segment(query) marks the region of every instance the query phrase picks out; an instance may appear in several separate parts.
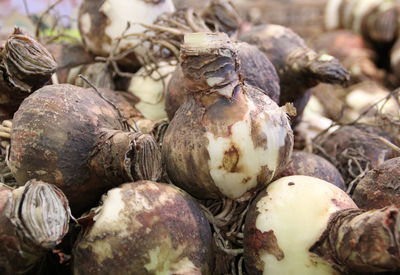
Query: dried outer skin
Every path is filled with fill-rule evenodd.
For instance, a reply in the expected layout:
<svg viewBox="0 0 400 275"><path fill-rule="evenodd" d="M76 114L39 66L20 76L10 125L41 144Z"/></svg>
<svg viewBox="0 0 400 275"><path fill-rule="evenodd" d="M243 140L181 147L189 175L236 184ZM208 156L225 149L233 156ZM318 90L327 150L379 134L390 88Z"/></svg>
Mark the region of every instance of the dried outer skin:
<svg viewBox="0 0 400 275"><path fill-rule="evenodd" d="M259 88L262 92L268 96L274 101L278 103L280 94L279 78L275 69L271 63L260 50L256 47L243 42L233 44L238 54L237 55L238 61L240 65L240 75L246 84ZM187 93L184 86L184 77L181 66L177 66L177 68L173 74L167 88L166 97L166 110L169 118L171 121L175 113L185 100Z"/></svg>
<svg viewBox="0 0 400 275"><path fill-rule="evenodd" d="M342 84L349 80L349 74L342 66L337 59L327 55L320 55L306 46L302 38L288 28L277 25L270 24L266 25L259 25L239 35L239 40L255 45L264 53L274 66L279 76L281 90L279 104L283 105L288 102L293 102L297 110L298 117L302 114L305 105L300 99L305 96L309 89L321 82Z"/></svg>
<svg viewBox="0 0 400 275"><path fill-rule="evenodd" d="M131 173L131 177L135 180L147 180L156 181L160 179L163 171L162 166L161 152L158 143L152 135L139 133L135 133L135 137L132 141L132 149L127 155L127 160L132 163L129 165Z"/></svg>
<svg viewBox="0 0 400 275"><path fill-rule="evenodd" d="M78 76L81 74L92 84L96 87L101 88L109 89L110 90L114 90L115 88L112 71L108 67L105 63L99 62L95 62L97 63L88 64L80 66L70 69L66 81L66 83L86 88L90 87L88 83Z"/></svg>
<svg viewBox="0 0 400 275"><path fill-rule="evenodd" d="M45 250L39 248L31 242L27 241L28 242L23 241L21 242L19 233L17 229L10 219L7 214L12 207L12 188L2 185L0 187L0 240L0 273L9 275L16 274L23 274L35 267L38 262L45 253ZM21 251L26 252L21 255Z"/></svg>
<svg viewBox="0 0 400 275"><path fill-rule="evenodd" d="M312 252L329 261L339 270L353 274L354 272L365 273L371 273L400 270L400 252L399 248L400 226L399 209L393 206L367 212L357 209L346 209L333 214L326 230L310 250Z"/></svg>
<svg viewBox="0 0 400 275"><path fill-rule="evenodd" d="M94 205L102 194L109 188L121 183L132 180L130 162L127 153L132 154L133 147L134 133L125 132L126 128L114 107L104 100L92 89L85 89L67 84L61 84L44 87L26 99L14 116L11 138L9 165L19 185L23 184L31 178L39 179L56 185L65 193L69 200L74 215L81 213Z"/></svg>
<svg viewBox="0 0 400 275"><path fill-rule="evenodd" d="M382 208L386 206L393 205L400 208L400 172L397 170L400 165L400 158L394 158L387 160L379 166L369 171L360 181L357 185L352 196L352 198L360 209L370 210L375 209Z"/></svg>
<svg viewBox="0 0 400 275"><path fill-rule="evenodd" d="M185 91L184 80L183 82L184 77L181 66L178 64L176 69L173 73L169 82L166 90L165 109L169 120L172 120L176 112L179 108L184 102L186 98L187 93Z"/></svg>
<svg viewBox="0 0 400 275"><path fill-rule="evenodd" d="M14 32L7 40L2 54L3 56L0 68L5 72L6 79L14 86L25 92L29 93L42 86L49 80L51 76L56 70L57 64L54 58L48 50L42 45L27 34L23 33L19 28L15 28Z"/></svg>
<svg viewBox="0 0 400 275"><path fill-rule="evenodd" d="M265 185L271 180L275 173L284 168L289 158L293 144L293 135L285 115L273 101L252 86L235 87L235 92L230 99L214 94L207 95L189 96L185 102L178 111L168 127L164 137L162 149L163 162L166 166L166 170L171 180L186 191L198 198L206 199L227 196L233 199L252 189ZM218 161L210 158L210 150L213 151L214 145L210 145L210 141L216 139L229 141L230 145L222 152L220 165L215 166ZM241 121L245 121L249 132L243 131L243 135L249 135L246 140L251 148L248 152L238 138L239 134L237 128L241 125ZM268 134L262 130L273 131L277 134L282 146L278 148L268 148ZM229 188L229 177L243 178L239 184L243 189L243 193L232 195L230 189L234 189L233 184ZM261 161L265 165L250 167L246 163L249 158L256 157L258 150L265 151ZM275 163L269 167L266 163L271 156L268 156L268 150L272 151L277 150L276 159L270 161ZM214 170L226 174L226 179L214 180L211 174ZM273 136L271 136L271 146L279 146L272 143ZM217 185L222 185L220 189Z"/></svg>
<svg viewBox="0 0 400 275"><path fill-rule="evenodd" d="M383 43L387 43L393 41L397 35L398 27L397 16L398 18L398 3L393 0L386 1L382 0L371 1L359 0L331 0L328 1L325 17L327 29L343 28L350 29L361 34L366 38L374 42Z"/></svg>
<svg viewBox="0 0 400 275"><path fill-rule="evenodd" d="M1 274L25 274L37 266L44 257L46 252L54 248L67 233L70 215L70 211L68 206L68 202L64 194L56 186L33 180L28 182L25 186L14 190L4 185L0 186L0 260L0 270Z"/></svg>
<svg viewBox="0 0 400 275"><path fill-rule="evenodd" d="M206 274L211 274L213 257L211 248L212 238L210 227L208 222L197 203L186 193L173 186L147 181L141 181L133 183L127 183L118 188L110 190L104 199L102 205L89 225L85 227L73 250L73 266L74 274Z"/></svg>
<svg viewBox="0 0 400 275"><path fill-rule="evenodd" d="M327 154L337 162L335 165L341 173L346 183L348 183L354 178L348 173L349 166L355 172L361 173L354 162L349 162L351 156L352 157L358 160L362 167L366 167L367 163L369 163L369 169L372 169L378 166L385 160L399 156L396 152L380 141L373 137L380 136L392 142L393 140L388 133L377 127L357 124L352 126L344 126L330 134L323 137L317 142L324 150Z"/></svg>
<svg viewBox="0 0 400 275"><path fill-rule="evenodd" d="M346 188L344 181L340 173L332 163L321 157L315 154L299 151L293 151L291 156L291 160L287 166L276 178L287 176L296 175L303 175L315 177L329 182L343 190Z"/></svg>
<svg viewBox="0 0 400 275"><path fill-rule="evenodd" d="M15 28L13 34L9 36L5 43L4 47L0 47L0 90L2 91L0 95L0 116L2 119L10 119L25 97L35 90L39 88L49 81L52 74L56 69L57 64L51 54L42 45L27 34L23 33L19 28Z"/></svg>
<svg viewBox="0 0 400 275"><path fill-rule="evenodd" d="M311 42L311 44L315 50L321 53L325 53L333 56L338 59L351 74L351 82L353 83L369 79L373 79L379 81L383 80L384 72L375 66L376 55L374 51L362 36L349 30L341 30L331 31L320 35Z"/></svg>
<svg viewBox="0 0 400 275"><path fill-rule="evenodd" d="M240 73L245 83L251 85L260 89L275 102L279 104L280 92L280 82L279 77L273 65L267 57L255 46L243 42L241 43L236 43L238 57L240 64Z"/></svg>
<svg viewBox="0 0 400 275"><path fill-rule="evenodd" d="M166 170L171 180L177 185L195 197L203 199L226 197L235 199L241 196L246 192L267 184L278 170L282 169L286 164L293 148L293 135L286 113L274 102L259 89L241 82L240 65L236 45L230 42L226 35L213 33L200 35L203 40L211 39L211 43L191 44L185 41L181 51L185 88L190 93L172 120L165 134L162 149L163 162L166 166Z"/></svg>
<svg viewBox="0 0 400 275"><path fill-rule="evenodd" d="M207 7L201 15L204 20L206 24L210 26L212 31L221 32L227 33L227 34L231 35L237 31L242 23L242 20L236 8L232 2L228 0L211 0L210 4Z"/></svg>

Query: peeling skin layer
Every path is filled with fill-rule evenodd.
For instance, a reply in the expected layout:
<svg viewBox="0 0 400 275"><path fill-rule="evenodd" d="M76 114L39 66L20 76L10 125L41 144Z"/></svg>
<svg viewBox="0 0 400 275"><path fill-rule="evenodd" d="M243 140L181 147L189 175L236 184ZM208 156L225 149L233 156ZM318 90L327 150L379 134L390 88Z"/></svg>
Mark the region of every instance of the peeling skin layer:
<svg viewBox="0 0 400 275"><path fill-rule="evenodd" d="M19 237L20 235L15 225L11 221L9 216L12 206L12 189L9 187L0 185L0 274L11 275L20 274L24 274L35 266L43 255L44 255L45 251L40 249L28 240L21 242ZM24 253L21 253L23 249Z"/></svg>
<svg viewBox="0 0 400 275"><path fill-rule="evenodd" d="M374 169L369 170L367 174L363 177L357 185L353 193L352 198L359 207L366 210L378 209L387 206L394 205L400 209L400 159L399 157L393 158L386 161L381 165Z"/></svg>
<svg viewBox="0 0 400 275"><path fill-rule="evenodd" d="M170 124L164 138L163 153L164 163L167 163L167 172L173 182L195 196L201 198L216 198L222 195L233 199L241 196L247 191L268 183L276 172L286 165L293 146L293 137L286 114L268 97L255 88L245 85L240 90L239 86L231 99L215 94L198 95L194 99L191 95L177 112ZM176 136L183 137L176 140Z"/></svg>
<svg viewBox="0 0 400 275"><path fill-rule="evenodd" d="M79 21L83 39L90 50L98 54L104 55L108 55L111 50L113 41L123 34L128 22L132 24L125 34L141 33L146 29L138 23L152 24L157 17L162 13L167 12L173 12L175 9L171 0L159 1L158 2L141 0L84 0L84 7L80 9L81 16ZM121 40L120 46L120 51L136 45L139 40L134 37ZM145 48L140 46L137 50L139 53L144 54ZM101 39L95 39L100 33L103 34ZM92 4L88 2L94 2Z"/></svg>
<svg viewBox="0 0 400 275"><path fill-rule="evenodd" d="M103 200L103 204L94 217L94 223L91 227L87 228L76 244L73 253L74 257L74 274L183 274L210 274L211 246L211 232L208 222L195 202L185 193L172 186L146 181L125 184L118 188L110 190Z"/></svg>
<svg viewBox="0 0 400 275"><path fill-rule="evenodd" d="M286 274L307 275L325 275L339 274L328 263L309 252L310 247L317 241L326 228L330 215L341 209L350 208L356 208L356 206L344 192L331 184L316 178L305 176L291 176L282 178L271 183L258 197L251 207L246 221L244 251L246 267L258 269L259 274L278 275ZM271 250L271 240L267 237L272 234L273 231L276 240L275 249Z"/></svg>

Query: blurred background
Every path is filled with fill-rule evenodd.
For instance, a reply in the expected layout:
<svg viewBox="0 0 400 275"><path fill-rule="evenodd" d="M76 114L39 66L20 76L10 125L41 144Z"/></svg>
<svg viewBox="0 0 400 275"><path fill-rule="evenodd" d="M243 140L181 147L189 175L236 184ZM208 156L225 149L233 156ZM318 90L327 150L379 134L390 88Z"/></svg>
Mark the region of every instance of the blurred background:
<svg viewBox="0 0 400 275"><path fill-rule="evenodd" d="M7 32L15 26L21 27L34 33L36 26L37 21L38 23L40 17L50 6L55 5L49 12L49 16L44 16L41 28L49 28L56 22L61 23L68 28L76 28L76 20L75 20L80 2L80 0L64 0L60 1L50 0L0 0L0 27L3 32Z"/></svg>

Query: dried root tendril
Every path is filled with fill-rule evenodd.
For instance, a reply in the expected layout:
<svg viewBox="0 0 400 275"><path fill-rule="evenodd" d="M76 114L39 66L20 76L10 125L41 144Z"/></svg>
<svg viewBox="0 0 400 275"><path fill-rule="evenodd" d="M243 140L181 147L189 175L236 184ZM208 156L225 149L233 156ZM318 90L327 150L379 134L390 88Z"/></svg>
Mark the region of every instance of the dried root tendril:
<svg viewBox="0 0 400 275"><path fill-rule="evenodd" d="M248 193L238 200L233 200L226 198L218 200L208 200L200 201L200 205L202 208L213 229L214 242L216 247L223 256L221 260L223 265L230 269L229 274L236 274L240 275L245 274L243 267L243 236L244 220L252 202L258 193L257 191L252 193Z"/></svg>
<svg viewBox="0 0 400 275"><path fill-rule="evenodd" d="M377 126L381 129L386 130L394 134L395 139L400 131L400 117L383 112L385 106L389 100L394 99L396 103L400 106L400 100L399 98L400 88L394 90L387 95L370 106L361 113L357 118L352 121L347 123L335 122L329 127L317 135L312 141L312 150L327 159L338 168L341 173L350 177L351 181L347 182L347 193L351 195L361 179L373 166L367 156L365 156L362 148L349 148L345 150L339 155L335 157L328 154L321 145L329 138L328 134L333 127L340 127L337 129L347 126L362 125L373 126ZM375 140L380 142L383 146L397 153L400 153L400 147L395 144L384 137L371 133L367 133L368 136ZM385 158L384 154L378 155L378 165L384 162ZM374 111L372 119L366 119ZM345 160L346 165L341 164L341 160Z"/></svg>

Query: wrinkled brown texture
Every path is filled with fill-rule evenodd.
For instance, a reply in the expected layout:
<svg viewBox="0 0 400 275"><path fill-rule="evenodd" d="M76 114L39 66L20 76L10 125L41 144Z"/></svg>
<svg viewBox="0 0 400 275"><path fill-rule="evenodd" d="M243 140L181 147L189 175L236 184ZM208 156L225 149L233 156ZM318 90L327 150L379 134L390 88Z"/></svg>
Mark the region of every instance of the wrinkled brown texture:
<svg viewBox="0 0 400 275"><path fill-rule="evenodd" d="M202 14L202 17L207 25L211 28L212 31L220 32L224 32L231 35L237 31L242 23L243 20L241 18L232 2L227 0L211 0L209 5L206 8Z"/></svg>
<svg viewBox="0 0 400 275"><path fill-rule="evenodd" d="M326 230L321 237L310 249L310 251L329 261L338 270L347 274L362 273L370 273L400 270L400 255L399 244L400 230L399 209L393 206L367 212L357 209L346 209L333 214L328 225Z"/></svg>
<svg viewBox="0 0 400 275"><path fill-rule="evenodd" d="M130 157L135 154L134 147L134 141L140 133L132 133L126 132L126 126L123 122L124 118L119 116L115 108L101 97L92 89L86 89L66 84L47 86L39 90L25 100L14 117L11 138L11 144L9 165L19 185L24 184L28 179L35 178L57 185L67 196L74 214L82 213L97 202L101 194L111 187L133 179L130 171L136 165L144 165L144 163L132 163Z"/></svg>
<svg viewBox="0 0 400 275"><path fill-rule="evenodd" d="M400 165L400 158L395 158L385 161L384 163L368 172L357 185L353 193L352 198L359 208L369 210L381 208L394 204L396 207L400 207L400 173L399 169Z"/></svg>
<svg viewBox="0 0 400 275"><path fill-rule="evenodd" d="M247 84L255 87L268 96L275 102L279 103L280 89L279 82L279 78L272 64L257 47L242 42L234 44L237 52L237 56L239 64L239 70L241 79ZM169 83L166 94L166 110L169 118L171 121L178 108L182 105L188 92L185 90L184 81L184 77L181 66L177 66L176 70L173 74Z"/></svg>
<svg viewBox="0 0 400 275"><path fill-rule="evenodd" d="M176 69L173 73L169 82L166 90L165 109L167 113L169 120L172 120L175 114L178 109L184 102L186 98L185 86L183 80L184 78L181 66L178 64Z"/></svg>
<svg viewBox="0 0 400 275"><path fill-rule="evenodd" d="M294 151L291 156L291 160L287 166L276 178L287 176L296 175L303 175L315 177L324 180L333 184L343 190L346 189L343 178L335 166L325 159L315 154L299 151Z"/></svg>
<svg viewBox="0 0 400 275"><path fill-rule="evenodd" d="M173 186L145 181L123 184L118 190L121 195L123 206L120 212L115 214L116 218L114 222L120 226L123 232L118 233L118 229L102 228L101 234L95 234L91 226L87 227L76 244L73 251L74 261L73 267L75 275L82 274L158 274L163 271L173 274L210 274L213 269L211 264L213 257L211 249L212 236L209 224L196 202L189 196ZM109 245L110 249L108 256L101 260L92 248L102 243ZM170 269L172 264L176 264L186 258L193 263L193 267L186 264L174 270ZM154 269L147 270L145 265L150 264L150 260L159 262ZM107 198L104 198L104 207L112 207L107 204ZM118 236L123 233L124 237ZM153 254L151 259L149 253Z"/></svg>
<svg viewBox="0 0 400 275"><path fill-rule="evenodd" d="M164 137L162 153L168 174L173 182L193 195L199 198L218 198L221 194L210 175L209 166L209 154L207 149L208 141L206 131L217 137L228 137L232 135L230 130L232 125L242 120L247 112L247 102L251 101L259 108L249 115L252 122L252 136L254 146L266 149L267 138L258 126L268 122L261 118L264 108L271 110L277 110L277 106L269 98L250 86L244 86L230 99L215 94L198 96L189 96L185 102L178 111L168 127ZM278 169L283 169L289 157L293 141L289 133L280 153ZM267 184L274 172L265 167L260 172L257 178L258 186ZM229 167L229 171L240 172L240 167ZM246 152L240 151L234 158L241 158ZM289 127L282 120L282 127ZM226 162L234 163L230 159L226 157ZM209 100L208 104L202 103Z"/></svg>
<svg viewBox="0 0 400 275"><path fill-rule="evenodd" d="M217 169L223 169L228 173L244 173L242 182L245 186L252 177L256 177L257 186L248 187L246 191L259 187L268 183L276 171L266 165L259 170L256 175L249 175L248 169L237 164L244 155L250 153L232 141L232 128L235 124L248 118L254 148L260 148L267 151L267 137L263 129L270 123L281 128L284 137L278 134L278 138L284 138L284 145L278 149L277 170L282 169L287 162L293 147L293 136L285 113L267 96L257 88L240 82L240 63L237 53L236 44L223 40L227 37L209 44L208 48L185 44L181 51L185 87L189 94L169 125L164 138L162 149L163 161L170 179L177 185L196 197L203 199L217 198L223 196L227 196L227 190L219 190L210 173L208 140L210 133L213 138L231 138L231 145L223 157L223 164ZM217 78L218 84L210 81ZM219 34L205 34L213 37ZM228 195L233 199L233 195Z"/></svg>
<svg viewBox="0 0 400 275"><path fill-rule="evenodd" d="M239 36L239 40L255 45L264 53L274 66L279 76L281 90L279 104L283 105L288 102L293 102L297 110L297 115L292 121L294 124L300 118L310 94L309 89L321 82L344 84L349 78L348 73L342 66L337 59L333 58L329 60L320 59L321 55L317 54L314 50L308 48L302 38L288 28L281 26L269 24L270 25L262 25L254 27L248 31L243 33Z"/></svg>
<svg viewBox="0 0 400 275"><path fill-rule="evenodd" d="M46 48L19 28L15 28L14 33L9 36L5 43L4 48L0 47L0 88L1 92L0 99L0 119L10 119L25 97L48 82L57 65L52 55L48 52Z"/></svg>
<svg viewBox="0 0 400 275"><path fill-rule="evenodd" d="M67 233L69 218L69 212L68 203L66 198L59 189L54 186L38 181L32 180L20 189L14 190L4 185L0 185L0 273L5 275L24 274L35 271L47 252L55 247ZM46 194L51 194L51 198L42 196ZM31 223L32 219L36 223ZM62 209L58 208L60 205ZM61 215L54 215L56 213Z"/></svg>

